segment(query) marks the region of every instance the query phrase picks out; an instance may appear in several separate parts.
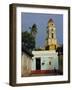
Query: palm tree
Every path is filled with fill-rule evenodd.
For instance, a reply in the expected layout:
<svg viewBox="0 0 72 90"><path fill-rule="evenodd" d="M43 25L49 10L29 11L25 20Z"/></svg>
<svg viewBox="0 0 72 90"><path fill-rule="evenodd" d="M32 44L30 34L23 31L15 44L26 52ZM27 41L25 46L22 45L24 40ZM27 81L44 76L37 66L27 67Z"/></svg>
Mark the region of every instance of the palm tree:
<svg viewBox="0 0 72 90"><path fill-rule="evenodd" d="M31 33L34 38L36 37L37 31L37 25L35 24L33 24L32 27L28 27L31 29Z"/></svg>

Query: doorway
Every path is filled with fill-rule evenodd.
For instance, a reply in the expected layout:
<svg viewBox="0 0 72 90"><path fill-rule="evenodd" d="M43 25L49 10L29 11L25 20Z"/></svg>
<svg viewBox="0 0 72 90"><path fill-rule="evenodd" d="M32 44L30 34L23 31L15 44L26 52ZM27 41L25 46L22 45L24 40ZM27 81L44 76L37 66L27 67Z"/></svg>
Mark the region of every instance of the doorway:
<svg viewBox="0 0 72 90"><path fill-rule="evenodd" d="M41 68L41 58L36 58L36 70L40 70Z"/></svg>

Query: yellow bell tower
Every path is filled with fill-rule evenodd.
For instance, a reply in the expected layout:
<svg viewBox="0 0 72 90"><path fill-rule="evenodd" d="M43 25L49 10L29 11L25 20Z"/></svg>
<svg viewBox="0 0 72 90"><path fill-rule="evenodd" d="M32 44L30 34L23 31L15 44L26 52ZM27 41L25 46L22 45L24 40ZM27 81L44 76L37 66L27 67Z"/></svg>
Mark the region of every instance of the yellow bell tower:
<svg viewBox="0 0 72 90"><path fill-rule="evenodd" d="M56 50L57 46L57 42L56 33L56 27L54 21L51 19L49 19L48 24L47 36L46 43L46 49L49 50Z"/></svg>

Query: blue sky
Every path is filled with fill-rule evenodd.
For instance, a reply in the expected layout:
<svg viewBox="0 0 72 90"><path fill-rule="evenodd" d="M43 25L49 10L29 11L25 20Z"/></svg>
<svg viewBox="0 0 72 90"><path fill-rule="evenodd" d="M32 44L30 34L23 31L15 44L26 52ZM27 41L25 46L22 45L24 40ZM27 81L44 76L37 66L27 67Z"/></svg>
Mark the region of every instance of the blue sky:
<svg viewBox="0 0 72 90"><path fill-rule="evenodd" d="M47 32L46 34L47 28L46 29L48 22L48 21L51 17L52 18L56 26L56 34L58 43L61 44L63 43L63 15L61 14L48 14L34 13L26 13L22 12L21 15L21 27L22 31L28 31L29 32L30 31L29 27L30 27L34 24L36 24L38 29L37 32L38 32L36 38L36 47L44 47L45 43L45 38L46 40Z"/></svg>

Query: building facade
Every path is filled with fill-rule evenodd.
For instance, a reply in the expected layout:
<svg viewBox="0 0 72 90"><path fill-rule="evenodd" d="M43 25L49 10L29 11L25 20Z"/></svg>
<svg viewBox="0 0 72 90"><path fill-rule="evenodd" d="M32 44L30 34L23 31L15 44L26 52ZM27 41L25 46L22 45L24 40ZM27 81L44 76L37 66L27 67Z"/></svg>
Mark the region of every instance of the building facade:
<svg viewBox="0 0 72 90"><path fill-rule="evenodd" d="M32 59L33 55L24 47L22 47L22 51L21 60L21 75L22 77L27 76L29 76L31 73L32 68L31 67Z"/></svg>
<svg viewBox="0 0 72 90"><path fill-rule="evenodd" d="M34 74L36 74L39 73L37 74L41 73L45 74L51 72L55 69L58 70L58 54L59 53L55 52L55 50L51 51L34 51L31 53L35 56L32 57L32 73Z"/></svg>

